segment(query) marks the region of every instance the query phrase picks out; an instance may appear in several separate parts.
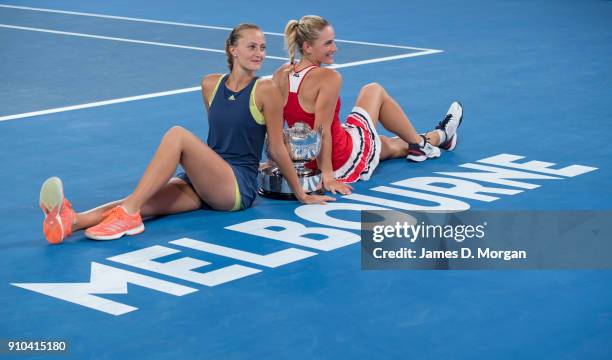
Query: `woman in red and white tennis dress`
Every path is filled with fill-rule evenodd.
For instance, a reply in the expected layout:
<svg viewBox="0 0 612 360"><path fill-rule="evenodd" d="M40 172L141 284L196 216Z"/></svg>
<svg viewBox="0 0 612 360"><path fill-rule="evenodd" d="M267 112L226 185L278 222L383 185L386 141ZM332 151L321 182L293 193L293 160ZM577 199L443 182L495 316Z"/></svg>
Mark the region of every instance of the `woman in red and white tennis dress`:
<svg viewBox="0 0 612 360"><path fill-rule="evenodd" d="M304 16L299 21L290 20L285 29L285 41L291 61L277 69L273 78L285 100L284 117L289 126L301 121L307 123L313 128L323 127L321 153L317 160L307 166L320 168L325 189L334 193L349 194L353 188L347 184L360 180L368 180L381 160L402 157L418 162L440 156L440 148L450 151L454 149L457 141L456 130L462 120L463 111L459 102L453 102L443 120L439 122L435 129L425 134L418 134L397 102L377 83L368 84L362 88L355 104L344 125L339 121L341 77L338 72L330 68L321 67L322 64L332 64L336 50L334 29L326 20L318 16ZM376 128L378 121L388 130L398 136L393 138L378 135ZM301 52L300 62L294 63L296 51Z"/></svg>

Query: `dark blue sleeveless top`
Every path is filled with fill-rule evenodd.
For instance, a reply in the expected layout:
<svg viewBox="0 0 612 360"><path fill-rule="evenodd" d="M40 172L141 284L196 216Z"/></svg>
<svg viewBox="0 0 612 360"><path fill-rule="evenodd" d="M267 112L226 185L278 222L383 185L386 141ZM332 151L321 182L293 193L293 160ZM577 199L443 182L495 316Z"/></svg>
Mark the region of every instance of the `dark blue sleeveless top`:
<svg viewBox="0 0 612 360"><path fill-rule="evenodd" d="M238 92L230 91L225 85L229 75L225 74L220 80L210 103L208 114L209 128L207 142L208 146L212 149L231 165L234 170L242 196L255 197L257 190L257 173L265 139L266 131L265 122L261 113L257 108L254 101L254 90L258 77L254 78L246 87Z"/></svg>

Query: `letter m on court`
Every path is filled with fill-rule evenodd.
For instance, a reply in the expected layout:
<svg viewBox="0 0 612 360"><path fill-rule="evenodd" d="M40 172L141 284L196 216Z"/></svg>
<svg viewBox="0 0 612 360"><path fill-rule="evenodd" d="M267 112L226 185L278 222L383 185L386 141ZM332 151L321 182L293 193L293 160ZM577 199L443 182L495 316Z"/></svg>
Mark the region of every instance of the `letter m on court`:
<svg viewBox="0 0 612 360"><path fill-rule="evenodd" d="M12 285L94 309L100 311L114 315L121 315L138 309L138 308L100 297L93 294L128 294L128 283L137 285L177 296L182 296L197 291L197 289L192 288L132 272L97 263L92 261L90 283L13 283Z"/></svg>

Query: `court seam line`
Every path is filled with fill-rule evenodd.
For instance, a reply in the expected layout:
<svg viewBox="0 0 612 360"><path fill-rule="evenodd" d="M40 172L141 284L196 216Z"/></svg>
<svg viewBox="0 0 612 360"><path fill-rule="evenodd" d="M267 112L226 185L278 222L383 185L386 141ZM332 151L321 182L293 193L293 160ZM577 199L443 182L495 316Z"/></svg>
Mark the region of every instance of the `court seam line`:
<svg viewBox="0 0 612 360"><path fill-rule="evenodd" d="M199 85L194 87L184 88L173 90L120 98L69 106L36 111L4 116L0 117L0 122L12 120L69 111L91 108L114 104L154 98L192 92L202 90ZM426 55L444 52L440 50L428 50L419 52L365 60L347 63L330 65L329 67L333 69L356 66L399 59ZM271 75L261 76L262 79L268 79L272 77Z"/></svg>
<svg viewBox="0 0 612 360"><path fill-rule="evenodd" d="M23 30L55 34L88 38L107 40L122 42L141 44L184 49L203 51L213 52L225 54L225 50L214 49L201 47L197 47L185 45L174 44L132 39L90 34L70 32L48 29L27 27L4 24L0 24L0 28L6 28L19 30ZM289 58L267 55L266 58L278 60L288 61Z"/></svg>
<svg viewBox="0 0 612 360"><path fill-rule="evenodd" d="M204 25L168 21L139 18L118 16L81 12L70 11L30 7L6 4L0 4L0 7L6 8L55 13L80 16L94 17L118 20L149 23L169 25L177 26L218 30L231 31L232 28L227 27ZM396 48L414 50L435 50L437 49L432 49L413 47L398 45L386 44L371 42L366 42L349 40L335 39L336 42L357 44L375 46ZM270 32L262 32L267 35L284 36L282 33Z"/></svg>

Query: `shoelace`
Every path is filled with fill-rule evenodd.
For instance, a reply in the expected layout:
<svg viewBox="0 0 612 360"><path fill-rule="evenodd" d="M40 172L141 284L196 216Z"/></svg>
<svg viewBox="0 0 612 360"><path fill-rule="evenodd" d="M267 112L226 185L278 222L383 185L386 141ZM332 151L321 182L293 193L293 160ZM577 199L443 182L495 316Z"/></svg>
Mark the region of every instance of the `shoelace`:
<svg viewBox="0 0 612 360"><path fill-rule="evenodd" d="M103 213L104 221L102 222L107 222L108 219L114 216L110 216L112 215L116 215L113 217L120 219L124 218L123 217L123 213L117 206Z"/></svg>
<svg viewBox="0 0 612 360"><path fill-rule="evenodd" d="M438 126L436 126L436 129L443 129L451 118L452 118L452 114L447 114L443 120L439 122Z"/></svg>
<svg viewBox="0 0 612 360"><path fill-rule="evenodd" d="M421 134L420 136L423 138L424 142L423 146L420 146L421 150L422 149L426 147L429 142L430 144L430 138L427 137Z"/></svg>

